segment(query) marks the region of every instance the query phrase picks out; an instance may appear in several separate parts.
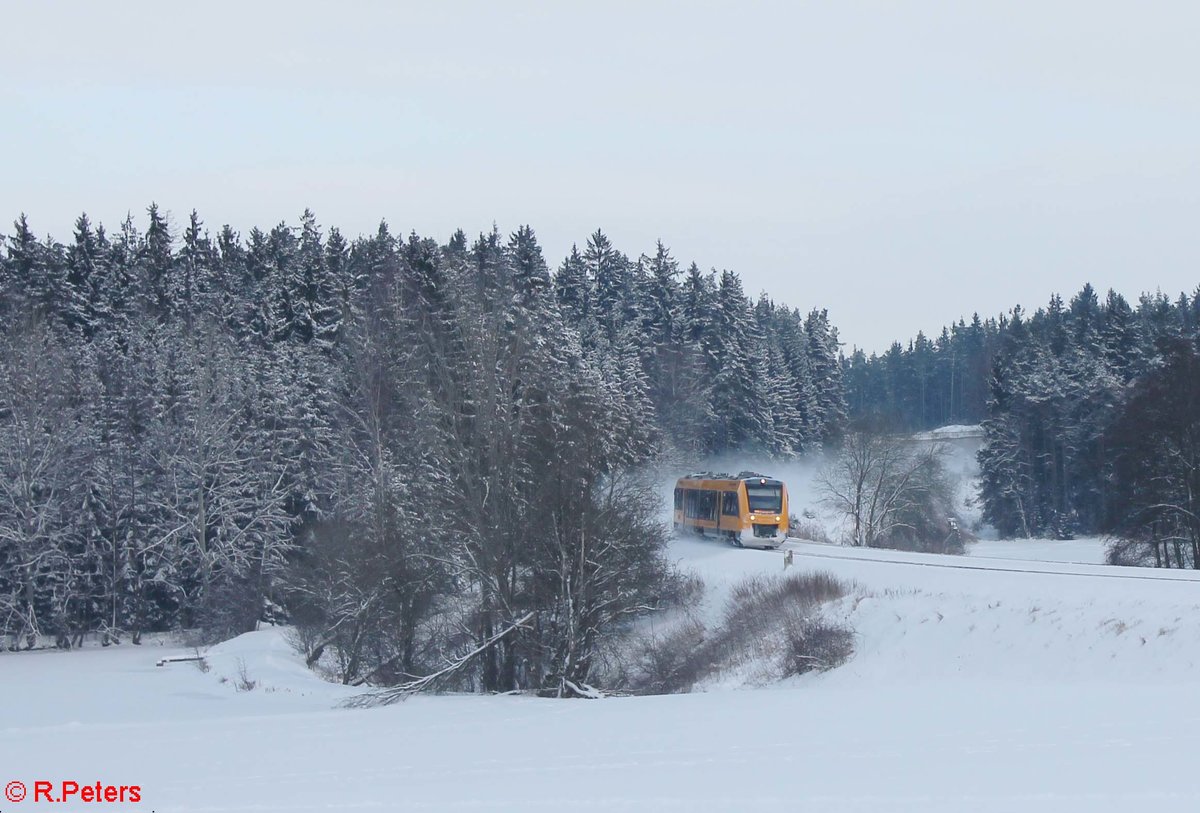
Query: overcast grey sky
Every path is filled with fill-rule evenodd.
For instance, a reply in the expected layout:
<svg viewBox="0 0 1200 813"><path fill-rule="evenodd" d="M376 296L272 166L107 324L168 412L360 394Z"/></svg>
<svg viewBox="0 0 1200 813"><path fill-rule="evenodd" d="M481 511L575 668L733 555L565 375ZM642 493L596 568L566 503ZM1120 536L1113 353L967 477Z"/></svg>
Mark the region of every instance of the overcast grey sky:
<svg viewBox="0 0 1200 813"><path fill-rule="evenodd" d="M663 240L681 261L739 271L749 289L803 308L827 307L845 342L875 350L966 314L1041 305L1055 289L1069 296L1086 281L1134 297L1143 290L1192 291L1200 281L1200 7L1195 2L625 3L158 3L31 2L2 4L0 232L23 210L38 231L66 240L80 210L111 226L155 200L181 223L195 207L212 229L295 222L305 206L351 235L374 230L378 222L444 239L459 225L472 234L498 224L506 233L527 222L535 228L552 264L599 226L633 256Z"/></svg>

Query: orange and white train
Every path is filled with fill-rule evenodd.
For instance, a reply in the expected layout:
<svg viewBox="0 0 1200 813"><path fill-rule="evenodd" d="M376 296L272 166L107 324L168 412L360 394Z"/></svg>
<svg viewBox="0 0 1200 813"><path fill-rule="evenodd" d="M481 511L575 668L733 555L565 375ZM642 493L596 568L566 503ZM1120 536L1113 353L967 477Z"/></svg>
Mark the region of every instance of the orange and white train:
<svg viewBox="0 0 1200 813"><path fill-rule="evenodd" d="M752 472L743 472L735 476L707 473L689 475L679 479L675 487L673 520L675 531L685 531L724 538L736 546L776 548L786 539L789 519L787 489L782 481Z"/></svg>

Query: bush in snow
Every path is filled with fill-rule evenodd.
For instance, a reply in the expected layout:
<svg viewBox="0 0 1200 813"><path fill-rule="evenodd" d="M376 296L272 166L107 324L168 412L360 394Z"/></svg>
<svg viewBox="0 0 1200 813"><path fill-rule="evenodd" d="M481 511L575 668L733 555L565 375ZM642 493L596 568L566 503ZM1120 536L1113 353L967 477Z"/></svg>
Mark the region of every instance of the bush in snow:
<svg viewBox="0 0 1200 813"><path fill-rule="evenodd" d="M853 653L853 631L822 618L820 606L845 596L849 586L824 573L809 573L780 577L753 577L734 586L719 623L711 628L690 615L667 633L643 638L629 651L620 682L625 689L638 694L686 693L699 684L727 676L759 683L812 671L824 671L844 663Z"/></svg>
<svg viewBox="0 0 1200 813"><path fill-rule="evenodd" d="M821 618L791 619L787 627L787 644L783 658L783 671L785 676L798 675L814 671L825 671L846 662L853 654L854 642L853 631L842 625L833 624Z"/></svg>

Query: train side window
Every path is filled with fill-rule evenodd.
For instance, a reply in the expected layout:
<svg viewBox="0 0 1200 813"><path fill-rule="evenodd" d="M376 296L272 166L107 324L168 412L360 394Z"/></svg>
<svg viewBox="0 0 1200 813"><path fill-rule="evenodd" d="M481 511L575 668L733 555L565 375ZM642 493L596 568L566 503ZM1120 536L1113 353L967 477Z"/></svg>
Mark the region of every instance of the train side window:
<svg viewBox="0 0 1200 813"><path fill-rule="evenodd" d="M685 512L685 517L693 519L697 518L697 491L689 489L684 492Z"/></svg>
<svg viewBox="0 0 1200 813"><path fill-rule="evenodd" d="M724 515L735 516L739 515L738 501L736 492L724 492L722 496L722 512Z"/></svg>
<svg viewBox="0 0 1200 813"><path fill-rule="evenodd" d="M701 492L702 500L700 514L700 518L710 520L716 519L717 499L717 493L712 491Z"/></svg>

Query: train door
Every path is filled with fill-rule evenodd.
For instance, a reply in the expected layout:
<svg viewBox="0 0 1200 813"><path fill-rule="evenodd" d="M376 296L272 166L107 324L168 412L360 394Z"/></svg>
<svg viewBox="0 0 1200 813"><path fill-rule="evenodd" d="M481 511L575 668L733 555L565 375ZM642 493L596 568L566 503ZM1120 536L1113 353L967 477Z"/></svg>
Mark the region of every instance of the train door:
<svg viewBox="0 0 1200 813"><path fill-rule="evenodd" d="M737 491L728 491L722 493L721 510L722 515L720 525L722 530L732 531L736 532L741 530L740 513Z"/></svg>

